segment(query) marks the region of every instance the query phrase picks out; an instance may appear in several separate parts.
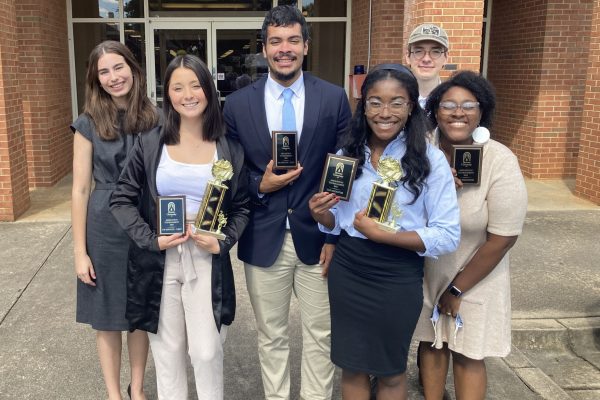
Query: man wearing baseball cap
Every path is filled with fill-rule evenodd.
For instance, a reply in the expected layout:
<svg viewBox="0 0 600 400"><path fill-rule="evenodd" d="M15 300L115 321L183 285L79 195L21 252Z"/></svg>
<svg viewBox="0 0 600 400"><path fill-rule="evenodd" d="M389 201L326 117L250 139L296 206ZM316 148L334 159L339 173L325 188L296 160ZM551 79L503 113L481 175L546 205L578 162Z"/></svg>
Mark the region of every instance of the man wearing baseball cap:
<svg viewBox="0 0 600 400"><path fill-rule="evenodd" d="M449 42L448 36L445 30L436 25L427 23L420 25L412 31L409 37L406 58L407 62L418 81L419 87L419 104L424 108L427 98L432 90L441 83L440 72L446 63L448 58Z"/></svg>

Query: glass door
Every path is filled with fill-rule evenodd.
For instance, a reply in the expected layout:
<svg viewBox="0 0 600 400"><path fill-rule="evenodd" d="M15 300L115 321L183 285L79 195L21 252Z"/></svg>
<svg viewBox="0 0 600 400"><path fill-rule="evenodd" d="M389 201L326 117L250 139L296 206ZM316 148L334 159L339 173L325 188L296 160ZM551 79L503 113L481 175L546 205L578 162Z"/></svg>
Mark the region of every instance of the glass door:
<svg viewBox="0 0 600 400"><path fill-rule="evenodd" d="M255 81L268 72L267 63L262 53L262 47L261 31L262 21L238 21L234 22L212 22L212 36L215 40L213 52L214 67L216 71L216 81L217 89L220 93L222 105L228 95L238 89Z"/></svg>
<svg viewBox="0 0 600 400"><path fill-rule="evenodd" d="M261 31L262 21L208 22L174 21L156 21L150 20L148 24L146 47L148 86L148 95L157 105L161 107L164 94L162 80L167 65L175 57L180 54L194 54L206 62L213 76L222 106L228 94L238 89L257 80L268 71L267 63L262 54L262 46Z"/></svg>
<svg viewBox="0 0 600 400"><path fill-rule="evenodd" d="M211 27L209 22L151 21L148 24L146 56L147 60L148 94L158 107L162 106L164 93L162 80L167 66L178 54L193 54L205 61L214 75L214 71L211 67L212 63L212 54Z"/></svg>

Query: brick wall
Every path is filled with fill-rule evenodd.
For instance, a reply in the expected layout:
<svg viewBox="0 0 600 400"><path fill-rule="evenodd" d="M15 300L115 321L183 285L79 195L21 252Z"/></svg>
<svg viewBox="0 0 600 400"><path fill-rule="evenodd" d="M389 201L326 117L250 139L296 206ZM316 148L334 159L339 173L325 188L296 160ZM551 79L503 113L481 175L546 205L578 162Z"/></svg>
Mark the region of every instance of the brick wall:
<svg viewBox="0 0 600 400"><path fill-rule="evenodd" d="M583 111L583 119L579 144L578 165L576 177L576 194L600 205L600 2L595 1L593 6L590 34L589 54L586 60L588 63L586 88Z"/></svg>
<svg viewBox="0 0 600 400"><path fill-rule="evenodd" d="M373 1L371 12L371 53L370 66L388 62L396 62L403 63L403 55L402 50L403 42L404 0L383 0ZM352 14L351 18L352 36L350 63L352 69L353 65L364 64L367 70L368 58L369 34L369 0L353 0L352 5Z"/></svg>
<svg viewBox="0 0 600 400"><path fill-rule="evenodd" d="M0 221L12 221L26 210L30 205L27 171L27 165L23 127L22 109L18 62L19 45L17 39L17 25L15 5L15 0L0 0L0 43Z"/></svg>
<svg viewBox="0 0 600 400"><path fill-rule="evenodd" d="M386 0L373 2L372 7L371 66L385 62L395 62L404 63L404 55L407 49L406 42L411 31L418 25L422 23L431 22L442 26L449 34L451 46L449 63L458 64L458 69L469 69L478 71L481 58L481 46L484 0L456 1L407 0ZM352 5L352 27L351 66L358 64L367 64L368 44L369 0L353 0ZM443 75L448 76L450 72L443 72Z"/></svg>
<svg viewBox="0 0 600 400"><path fill-rule="evenodd" d="M71 171L72 153L72 135L68 127L72 118L71 109L67 31L66 1L62 0L20 0L16 6L18 30L19 58L23 107L23 118L29 170L29 182L31 187L50 186Z"/></svg>
<svg viewBox="0 0 600 400"><path fill-rule="evenodd" d="M573 177L576 172L579 136L584 96L592 1L550 0L510 0L493 2L488 69L488 77L497 88L498 102L493 137L508 145L518 155L524 175L537 179Z"/></svg>
<svg viewBox="0 0 600 400"><path fill-rule="evenodd" d="M479 71L480 65L484 4L484 0L442 1L420 0L405 0L404 35L407 39L414 28L423 23L433 23L442 27L448 34L450 42L450 49L448 63L457 64L457 70L465 69ZM441 76L446 77L452 72L443 71ZM403 54L407 52L406 41L404 41Z"/></svg>

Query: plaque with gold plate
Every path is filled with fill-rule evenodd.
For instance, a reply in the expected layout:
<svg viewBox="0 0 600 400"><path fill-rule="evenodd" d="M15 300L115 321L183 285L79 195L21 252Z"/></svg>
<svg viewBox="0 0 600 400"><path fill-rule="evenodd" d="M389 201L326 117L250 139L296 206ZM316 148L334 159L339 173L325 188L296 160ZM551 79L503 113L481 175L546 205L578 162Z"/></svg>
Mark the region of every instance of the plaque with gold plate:
<svg viewBox="0 0 600 400"><path fill-rule="evenodd" d="M471 145L452 145L453 149L451 157L451 163L457 174L457 176L464 184L471 185L479 185L481 181L481 176L483 152L483 145L475 144Z"/></svg>
<svg viewBox="0 0 600 400"><path fill-rule="evenodd" d="M228 187L222 183L229 180L233 177L233 168L231 164L228 160L221 159L216 161L213 165L212 170L213 179L208 182L205 190L204 197L194 224L194 233L206 234L215 237L220 240L224 240L226 236L221 232L221 228L227 223L227 219L221 208L226 191Z"/></svg>
<svg viewBox="0 0 600 400"><path fill-rule="evenodd" d="M297 131L272 131L273 163L273 170L283 170L296 169L298 165L297 146L298 148Z"/></svg>
<svg viewBox="0 0 600 400"><path fill-rule="evenodd" d="M395 221L402 216L402 211L394 204L393 199L395 194L396 188L393 184L401 179L403 171L399 161L390 157L382 157L379 161L377 172L381 181L374 182L369 201L366 215L370 218L374 219L378 227L383 230L390 232L397 232L398 228Z"/></svg>
<svg viewBox="0 0 600 400"><path fill-rule="evenodd" d="M329 153L326 159L321 181L320 186L320 192L325 192L332 193L338 196L341 200L348 201L349 199L355 177L358 164L358 160L354 158Z"/></svg>

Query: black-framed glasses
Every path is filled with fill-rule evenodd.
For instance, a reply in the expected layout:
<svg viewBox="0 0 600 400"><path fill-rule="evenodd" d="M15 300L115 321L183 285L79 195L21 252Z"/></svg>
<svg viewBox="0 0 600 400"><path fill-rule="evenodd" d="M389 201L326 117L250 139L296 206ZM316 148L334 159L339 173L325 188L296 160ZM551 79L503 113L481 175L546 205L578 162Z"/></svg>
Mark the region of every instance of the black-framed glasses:
<svg viewBox="0 0 600 400"><path fill-rule="evenodd" d="M446 50L440 48L436 48L428 50L427 50L420 48L416 48L418 49L411 50L410 53L415 58L419 60L425 57L426 54L429 54L429 57L433 60L439 59L440 57L446 53Z"/></svg>
<svg viewBox="0 0 600 400"><path fill-rule="evenodd" d="M439 103L439 109L442 113L447 114L451 114L455 112L460 109L466 114L472 114L478 111L480 104L479 102L468 101L461 103L463 104L458 104L452 101L445 101Z"/></svg>
<svg viewBox="0 0 600 400"><path fill-rule="evenodd" d="M383 109L387 107L391 114L400 114L407 106L410 102L402 100L395 100L389 103L384 103L379 100L375 99L370 99L365 102L367 112L374 115L381 113Z"/></svg>

